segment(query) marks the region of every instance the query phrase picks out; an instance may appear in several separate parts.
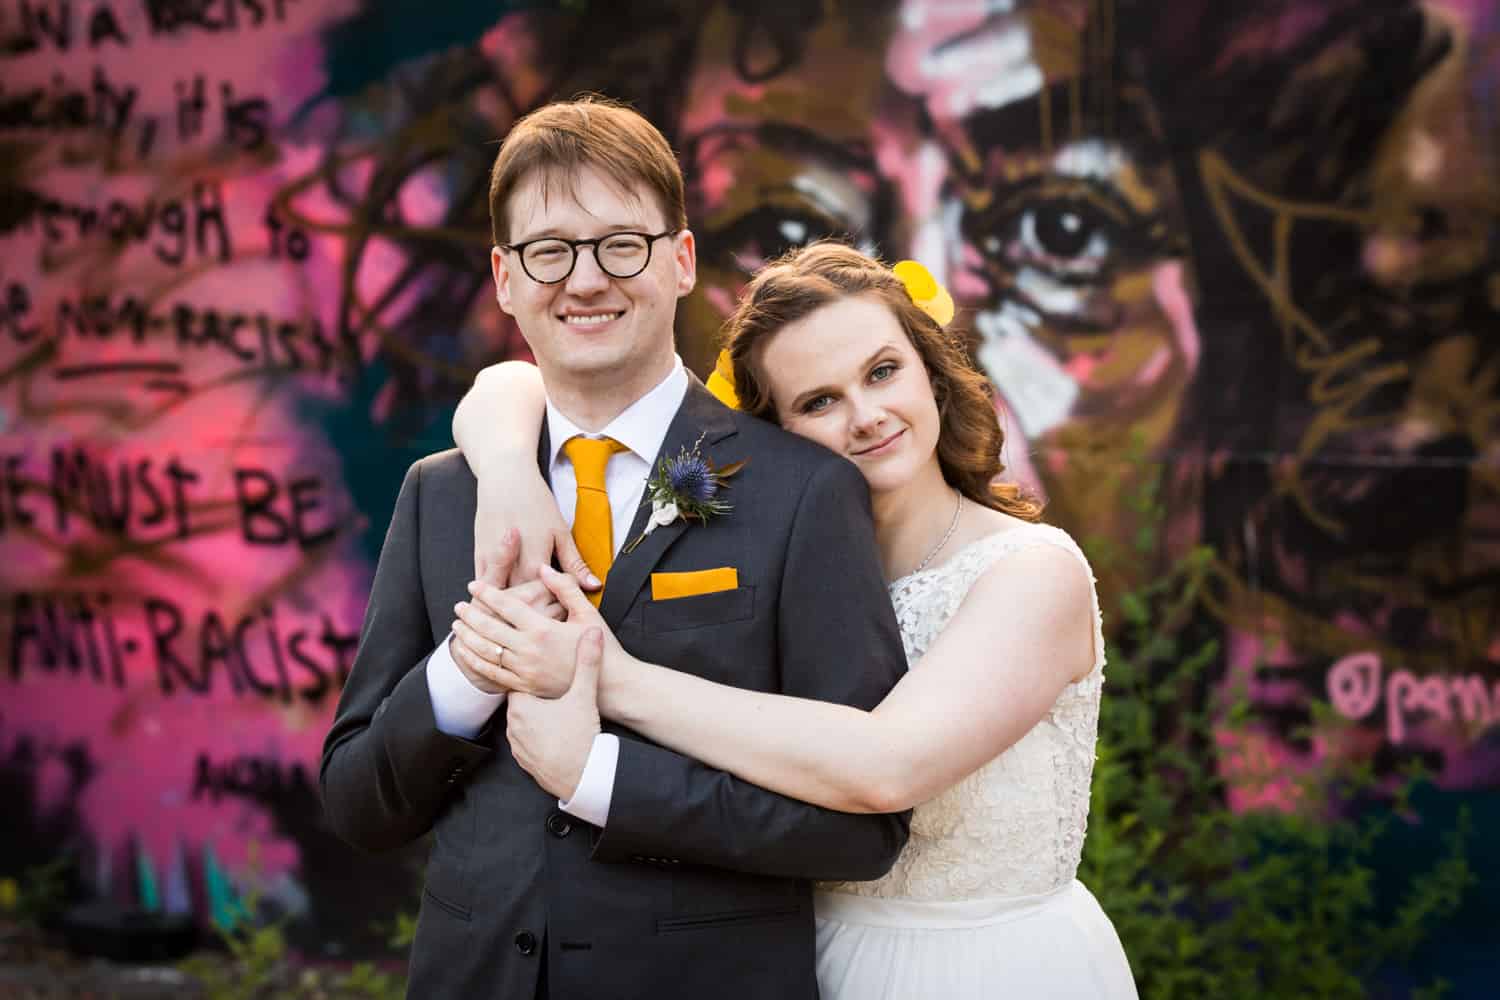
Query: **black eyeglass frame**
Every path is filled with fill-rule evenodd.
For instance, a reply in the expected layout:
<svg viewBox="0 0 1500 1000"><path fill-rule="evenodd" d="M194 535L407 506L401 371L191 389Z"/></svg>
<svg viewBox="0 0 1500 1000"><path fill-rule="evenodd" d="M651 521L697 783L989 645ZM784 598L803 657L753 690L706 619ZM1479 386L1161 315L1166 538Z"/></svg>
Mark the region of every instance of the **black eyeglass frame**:
<svg viewBox="0 0 1500 1000"><path fill-rule="evenodd" d="M664 237L674 236L683 231L683 227L677 227L654 235L636 231L616 231L597 238L574 240L552 236L542 237L516 244L499 244L499 249L514 252L518 255L523 271L532 281L546 285L556 284L568 280L577 264L580 247L591 246L596 264L603 273L618 280L623 280L637 276L649 267L655 242ZM598 248L603 241L622 236L637 236L646 240L646 257L641 267L630 274L617 274L609 270L599 257ZM549 281L538 278L532 274L526 264L525 251L527 247L542 242L558 242L568 245L573 256L569 268L561 277Z"/></svg>

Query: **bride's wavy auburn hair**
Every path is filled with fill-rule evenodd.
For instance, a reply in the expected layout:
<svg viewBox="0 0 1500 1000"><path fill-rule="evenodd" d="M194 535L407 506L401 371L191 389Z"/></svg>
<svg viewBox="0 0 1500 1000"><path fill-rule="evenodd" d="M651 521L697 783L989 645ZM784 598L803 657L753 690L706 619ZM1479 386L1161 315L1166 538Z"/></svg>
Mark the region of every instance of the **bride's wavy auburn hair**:
<svg viewBox="0 0 1500 1000"><path fill-rule="evenodd" d="M749 414L779 423L770 390L759 367L760 349L787 325L839 300L860 295L881 302L893 313L922 360L929 377L940 419L936 453L944 479L974 502L1027 521L1039 521L1043 505L1014 484L998 480L1004 469L999 457L1004 440L986 378L974 368L962 339L946 330L913 302L900 279L885 265L847 245L832 241L818 241L790 252L760 270L745 289L724 330L741 408Z"/></svg>

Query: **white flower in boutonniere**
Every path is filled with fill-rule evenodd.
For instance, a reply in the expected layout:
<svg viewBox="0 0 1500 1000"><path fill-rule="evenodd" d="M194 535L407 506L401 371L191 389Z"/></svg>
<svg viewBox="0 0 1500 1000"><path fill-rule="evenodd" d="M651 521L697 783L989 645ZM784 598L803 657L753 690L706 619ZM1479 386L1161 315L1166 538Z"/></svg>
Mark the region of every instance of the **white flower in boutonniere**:
<svg viewBox="0 0 1500 1000"><path fill-rule="evenodd" d="M649 502L653 510L643 532L623 548L622 552L629 553L648 535L658 527L664 527L679 519L706 522L712 517L728 513L733 507L721 496L728 486L726 480L742 469L747 462L741 461L717 468L701 456L699 451L700 437L689 450L685 448L674 458L663 458L648 481L643 503Z"/></svg>
<svg viewBox="0 0 1500 1000"><path fill-rule="evenodd" d="M656 527L669 525L681 515L674 501L665 503L654 503L652 513L645 530L647 534Z"/></svg>

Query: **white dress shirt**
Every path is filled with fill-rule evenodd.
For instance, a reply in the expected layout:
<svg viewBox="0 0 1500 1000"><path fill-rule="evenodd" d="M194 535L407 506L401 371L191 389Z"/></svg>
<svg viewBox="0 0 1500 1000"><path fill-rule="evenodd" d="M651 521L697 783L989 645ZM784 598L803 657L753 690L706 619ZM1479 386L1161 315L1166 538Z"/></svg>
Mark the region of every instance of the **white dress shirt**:
<svg viewBox="0 0 1500 1000"><path fill-rule="evenodd" d="M577 435L612 438L629 449L612 455L606 467L605 485L611 504L613 551L618 555L641 503L652 463L686 394L690 381L679 357L670 374L597 433L585 432L547 400L546 417L550 449L548 465L552 490L562 516L571 528L576 513L577 483L572 465L562 450L565 442ZM437 729L451 735L473 739L503 702L505 693L490 694L475 687L454 661L449 646L450 634L427 660L426 676ZM602 828L608 817L619 750L618 738L611 734L597 735L578 786L570 801L558 803L562 810Z"/></svg>

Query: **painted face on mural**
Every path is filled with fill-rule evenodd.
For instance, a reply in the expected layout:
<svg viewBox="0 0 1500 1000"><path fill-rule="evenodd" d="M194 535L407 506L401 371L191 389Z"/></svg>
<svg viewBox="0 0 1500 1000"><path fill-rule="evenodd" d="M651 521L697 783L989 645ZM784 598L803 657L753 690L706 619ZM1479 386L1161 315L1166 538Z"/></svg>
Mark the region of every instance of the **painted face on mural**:
<svg viewBox="0 0 1500 1000"><path fill-rule="evenodd" d="M1175 185L1137 93L1126 87L1105 87L1086 41L1091 35L1088 12L1078 3L954 4L906 0L885 66L895 86L920 100L931 124L931 144L941 151L943 171L922 170L922 155L907 157L907 200L918 207L913 254L945 265L955 297L975 310L976 355L1032 449L1042 444L1040 478L1052 499L1078 499L1064 454L1123 453L1122 435L1141 432L1158 445L1170 434L1197 361L1198 345L1181 257L1185 227ZM1090 98L1108 93L1108 107Z"/></svg>
<svg viewBox="0 0 1500 1000"><path fill-rule="evenodd" d="M1232 396L1271 402L1264 440L1279 459L1262 473L1266 487L1221 491L1219 518L1236 529L1215 540L1227 564L1227 687L1242 686L1267 725L1235 753L1283 775L1319 766L1320 742L1285 736L1310 724L1307 697L1328 695L1337 713L1366 727L1358 741L1341 741L1343 755L1372 759L1382 774L1415 757L1451 787L1472 784L1494 764L1472 727L1486 707L1469 686L1491 682L1498 651L1493 626L1500 547L1500 485L1485 455L1496 455L1495 395L1500 346L1492 335L1499 310L1494 134L1474 127L1474 94L1494 91L1496 64L1463 41L1492 33L1478 5L1415 2L1356 19L1302 19L1270 7L1241 60L1279 87L1262 104L1276 110L1198 155L1201 187L1214 242L1225 248L1224 262L1204 274L1206 299L1263 304L1261 372L1229 371L1222 356L1242 347L1216 342L1208 385L1238 383ZM1379 72L1371 74L1366 52L1381 52Z"/></svg>
<svg viewBox="0 0 1500 1000"><path fill-rule="evenodd" d="M875 495L897 490L913 481L924 468L935 461L940 419L928 372L898 320L884 304L868 297L851 297L829 304L782 328L761 348L760 359L782 427L815 441L856 463Z"/></svg>
<svg viewBox="0 0 1500 1000"><path fill-rule="evenodd" d="M891 185L877 171L870 140L871 112L885 83L879 61L868 58L869 46L882 43L842 14L829 13L791 49L758 57L787 61L786 72L771 74L762 67L746 65L746 36L756 26L717 7L698 37L700 60L688 84L683 118L681 151L694 227L700 236L700 280L696 292L685 301L678 345L687 365L706 371L720 348L716 335L749 277L784 251L827 237L843 237L869 253L879 249L893 212Z"/></svg>
<svg viewBox="0 0 1500 1000"><path fill-rule="evenodd" d="M637 276L617 278L603 271L592 247L580 248L572 270L565 280L545 284L527 273L516 251L494 248L492 266L500 307L514 317L550 387L587 391L603 386L643 393L664 375L673 355L673 324L677 299L691 291L695 278L695 247L692 232L685 231L651 241L649 263ZM509 211L512 246L545 237L591 239L622 232L659 234L667 229L661 208L644 184L626 192L597 170L585 168L574 177L570 197L567 186L536 173L521 183L511 197Z"/></svg>

